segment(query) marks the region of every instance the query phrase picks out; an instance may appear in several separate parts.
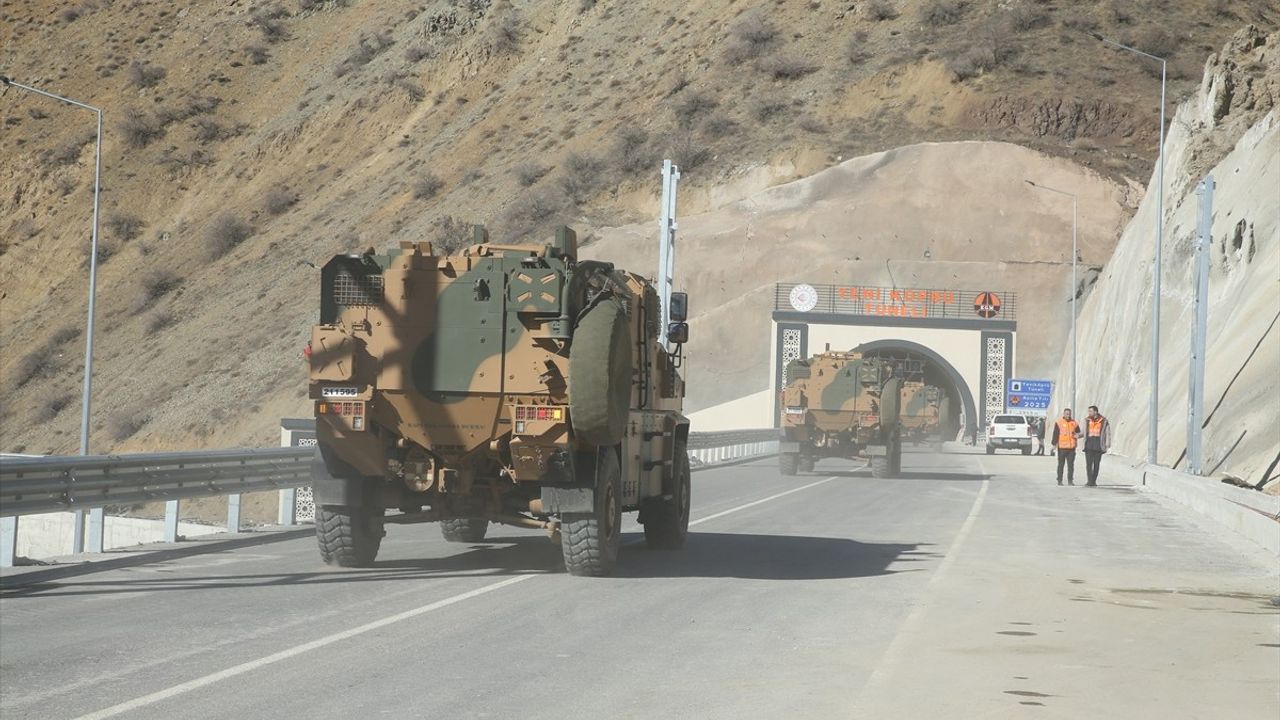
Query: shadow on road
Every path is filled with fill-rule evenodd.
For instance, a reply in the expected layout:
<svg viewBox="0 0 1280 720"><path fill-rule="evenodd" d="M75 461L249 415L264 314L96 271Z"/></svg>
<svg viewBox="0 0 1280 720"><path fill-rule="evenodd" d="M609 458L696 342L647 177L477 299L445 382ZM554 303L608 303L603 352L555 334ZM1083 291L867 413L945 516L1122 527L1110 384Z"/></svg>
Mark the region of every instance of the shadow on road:
<svg viewBox="0 0 1280 720"><path fill-rule="evenodd" d="M773 580L851 579L914 571L901 568L889 569L894 564L925 562L936 557L935 553L919 550L926 545L865 543L844 538L691 532L683 551L648 551L641 546L625 548L616 576L626 578L662 577L671 578L733 578Z"/></svg>

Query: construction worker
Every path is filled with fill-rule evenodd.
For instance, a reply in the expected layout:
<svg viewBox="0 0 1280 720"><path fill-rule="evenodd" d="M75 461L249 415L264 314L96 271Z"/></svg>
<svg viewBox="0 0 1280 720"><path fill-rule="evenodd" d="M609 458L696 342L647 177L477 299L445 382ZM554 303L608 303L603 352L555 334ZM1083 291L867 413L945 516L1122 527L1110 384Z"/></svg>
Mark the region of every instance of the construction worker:
<svg viewBox="0 0 1280 720"><path fill-rule="evenodd" d="M1064 463L1067 469L1068 485L1074 485L1074 462L1077 440L1082 434L1079 424L1072 417L1072 410L1068 408L1063 410L1062 417L1056 421L1052 434L1051 442L1056 449L1058 458L1057 467L1057 485L1062 485Z"/></svg>
<svg viewBox="0 0 1280 720"><path fill-rule="evenodd" d="M1097 406L1089 406L1086 427L1084 451L1086 459L1087 486L1096 486L1102 455L1109 451L1111 440L1109 421L1099 413Z"/></svg>

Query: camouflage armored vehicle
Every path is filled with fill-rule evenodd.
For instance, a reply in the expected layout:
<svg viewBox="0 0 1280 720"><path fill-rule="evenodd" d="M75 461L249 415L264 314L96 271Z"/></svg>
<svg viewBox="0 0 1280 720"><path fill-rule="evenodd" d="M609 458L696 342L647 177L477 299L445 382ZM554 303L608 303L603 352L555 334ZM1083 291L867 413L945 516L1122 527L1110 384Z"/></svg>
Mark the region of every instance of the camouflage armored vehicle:
<svg viewBox="0 0 1280 720"><path fill-rule="evenodd" d="M860 353L827 351L806 359L791 361L785 370L785 386L781 393L780 469L783 475L794 475L798 471L811 471L817 460L826 457L869 458L874 477L890 477L899 473L901 464L901 432L899 420L902 381L890 364L873 357L863 357Z"/></svg>
<svg viewBox="0 0 1280 720"><path fill-rule="evenodd" d="M575 233L562 227L547 244L496 244L477 226L471 247L450 256L437 255L430 243L404 243L385 254L337 255L322 268L321 313L310 343L310 395L315 404L319 450L313 476L319 550L326 563L364 567L374 562L387 523L439 522L445 540L480 542L493 522L546 530L560 541L565 566L575 575L602 575L612 572L619 552L621 513L638 509L649 546L678 549L686 538L689 508L688 421L682 413L681 345L687 338L685 295L672 292L666 346L659 342L662 313L657 293L645 279L604 262L578 260Z"/></svg>
<svg viewBox="0 0 1280 720"><path fill-rule="evenodd" d="M941 441L940 411L944 395L940 388L917 381L906 380L902 385L901 420L903 438L914 444L925 442L937 443Z"/></svg>

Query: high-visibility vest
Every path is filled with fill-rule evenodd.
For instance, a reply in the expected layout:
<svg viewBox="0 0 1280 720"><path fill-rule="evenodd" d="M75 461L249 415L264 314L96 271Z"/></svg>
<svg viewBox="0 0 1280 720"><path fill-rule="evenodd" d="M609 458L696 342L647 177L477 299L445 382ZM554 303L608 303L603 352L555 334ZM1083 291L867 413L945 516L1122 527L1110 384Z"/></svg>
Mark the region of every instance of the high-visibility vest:
<svg viewBox="0 0 1280 720"><path fill-rule="evenodd" d="M1095 420L1091 418L1088 422L1088 437L1101 437L1104 419L1101 415Z"/></svg>
<svg viewBox="0 0 1280 720"><path fill-rule="evenodd" d="M1075 420L1058 419L1057 423L1058 433L1058 449L1073 450L1077 447L1077 440L1074 433L1080 428Z"/></svg>

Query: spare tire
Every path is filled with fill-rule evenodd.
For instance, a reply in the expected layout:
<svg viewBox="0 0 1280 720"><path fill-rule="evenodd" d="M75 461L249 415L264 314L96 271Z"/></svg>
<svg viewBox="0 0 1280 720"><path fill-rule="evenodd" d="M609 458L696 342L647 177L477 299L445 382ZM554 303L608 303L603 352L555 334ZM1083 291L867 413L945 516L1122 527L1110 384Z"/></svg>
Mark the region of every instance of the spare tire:
<svg viewBox="0 0 1280 720"><path fill-rule="evenodd" d="M886 444L896 435L895 431L900 419L901 392L902 378L894 377L886 381L882 388L879 406L881 434L882 441Z"/></svg>
<svg viewBox="0 0 1280 720"><path fill-rule="evenodd" d="M569 357L569 418L573 429L580 440L595 446L610 446L621 442L629 412L633 363L629 325L622 302L610 297L589 309L574 330Z"/></svg>

